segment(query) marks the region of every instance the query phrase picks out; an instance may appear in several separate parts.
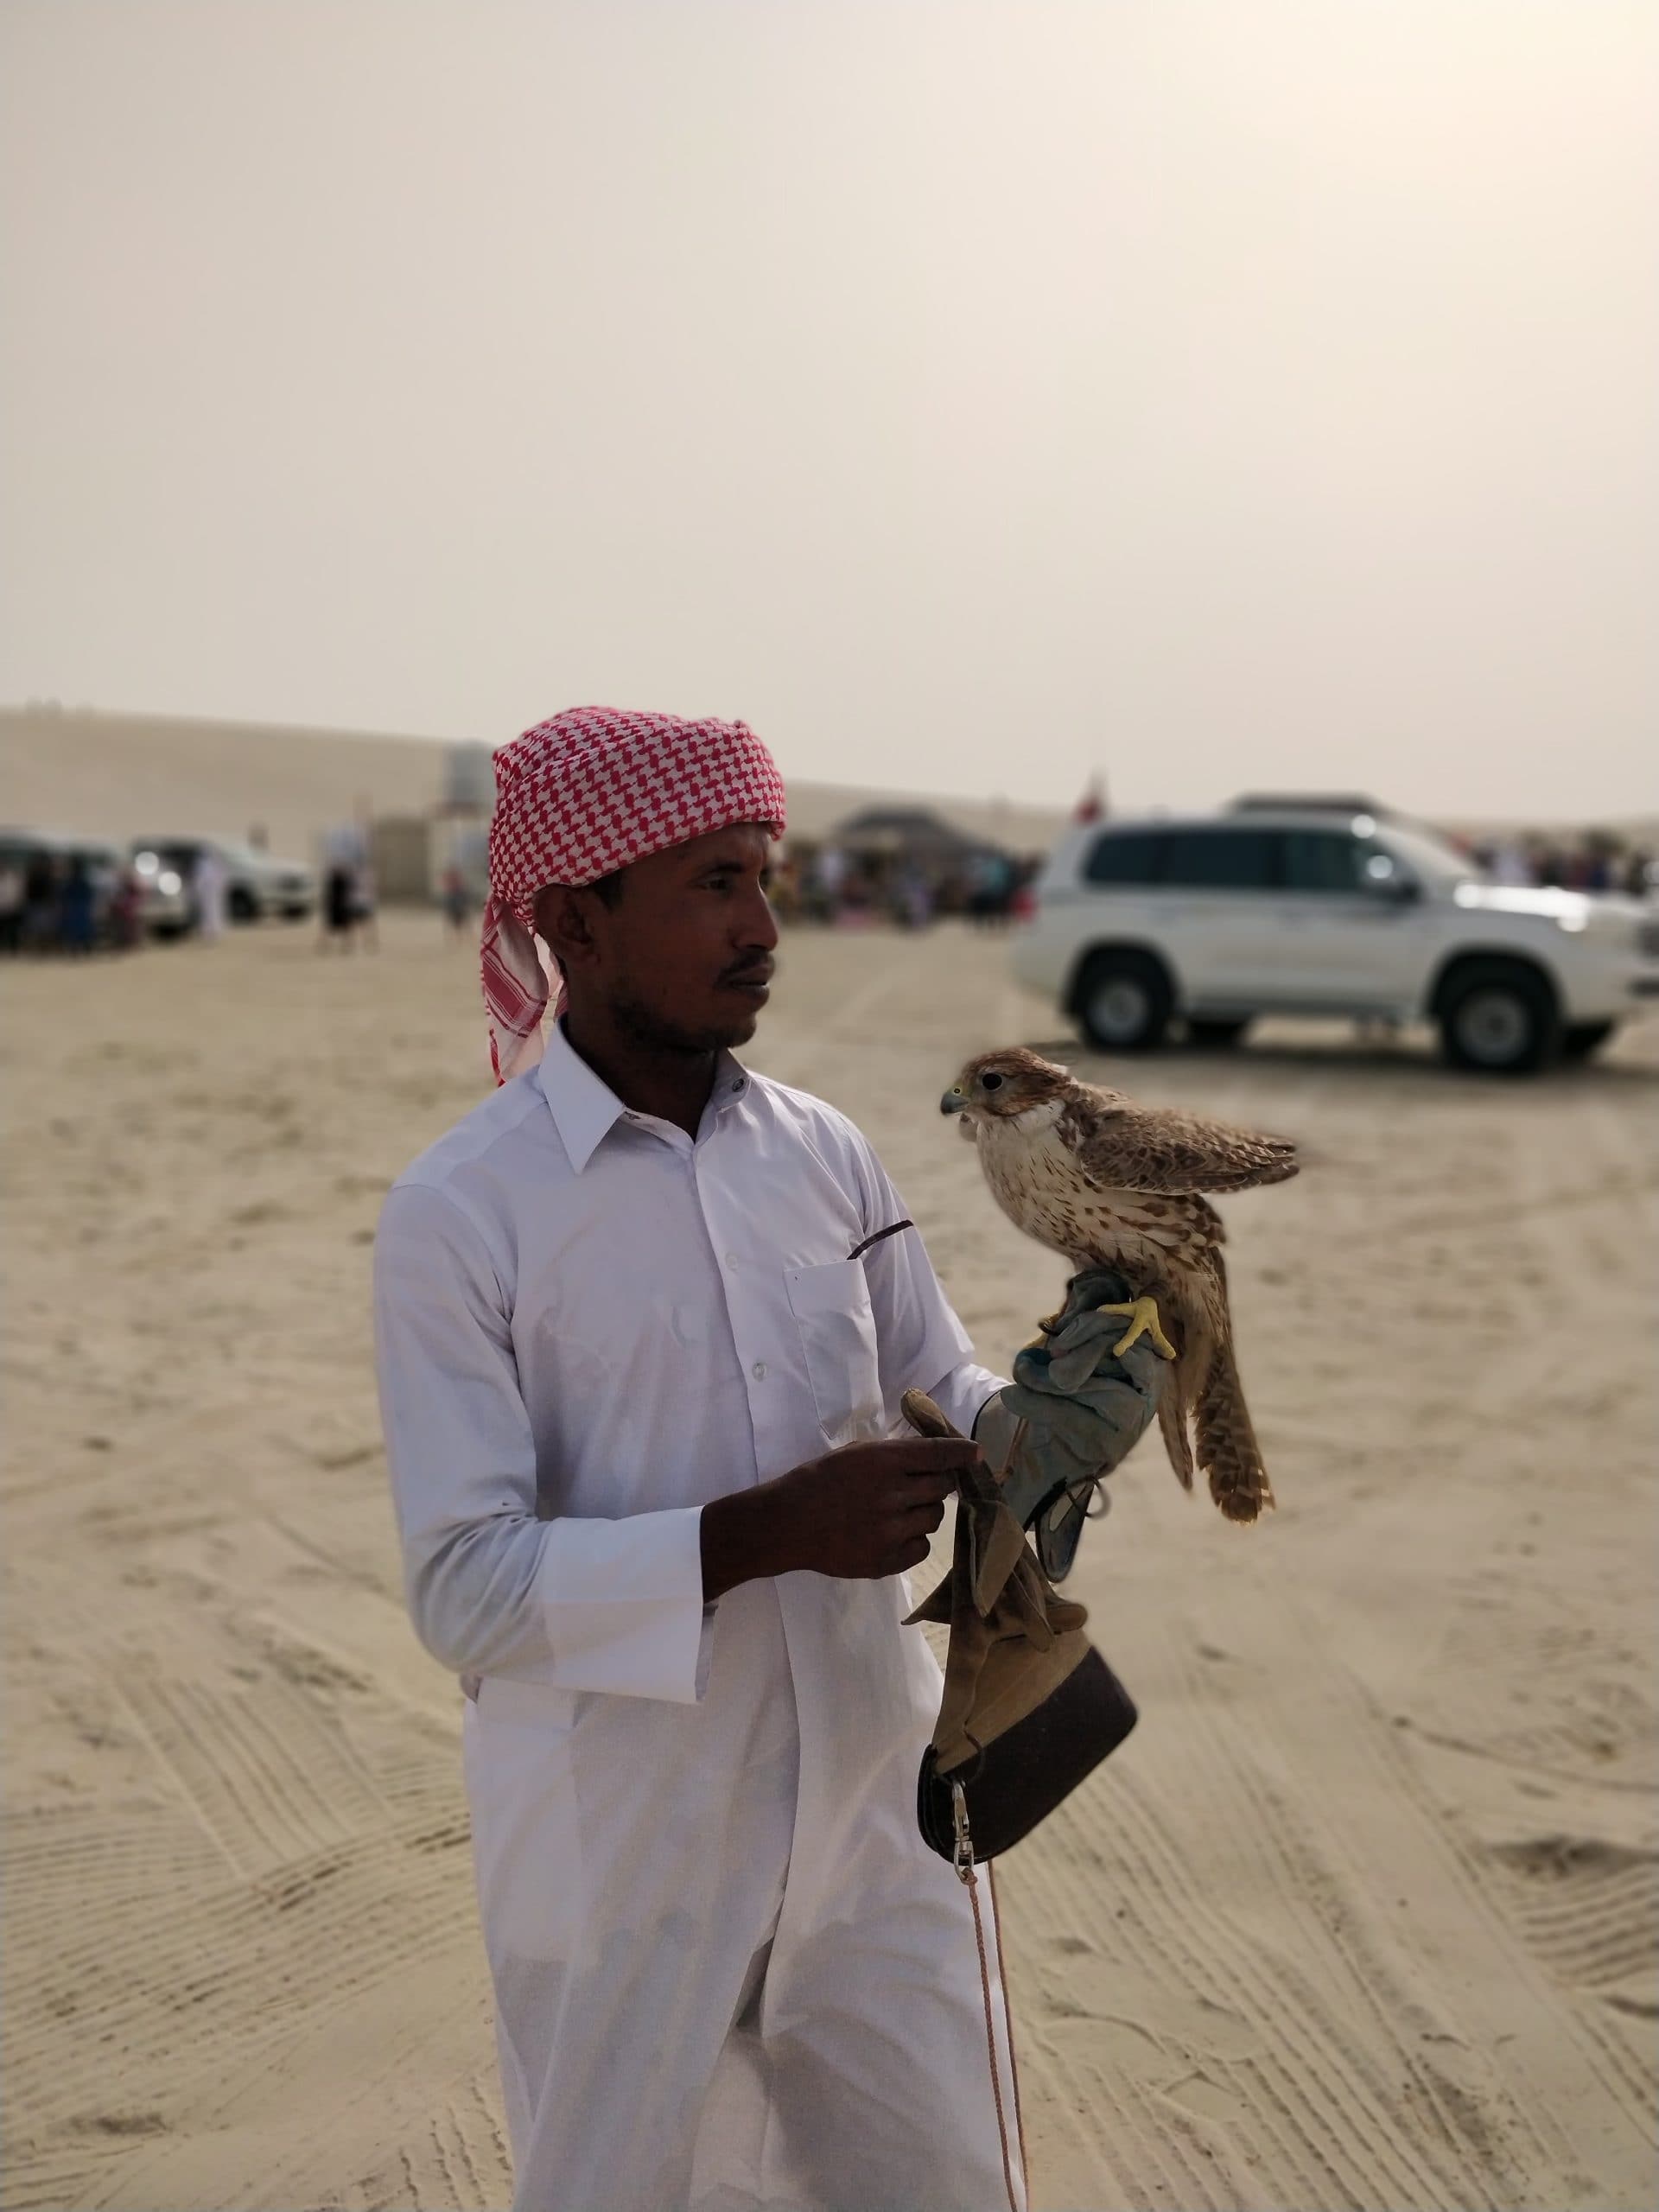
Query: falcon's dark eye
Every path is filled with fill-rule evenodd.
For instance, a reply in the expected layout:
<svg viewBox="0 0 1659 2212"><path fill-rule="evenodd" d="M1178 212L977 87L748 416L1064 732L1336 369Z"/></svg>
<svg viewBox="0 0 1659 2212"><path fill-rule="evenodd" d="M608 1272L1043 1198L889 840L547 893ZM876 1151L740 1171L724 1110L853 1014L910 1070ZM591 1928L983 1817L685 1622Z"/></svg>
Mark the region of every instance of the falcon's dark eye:
<svg viewBox="0 0 1659 2212"><path fill-rule="evenodd" d="M987 1090L993 1090L1001 1087L1005 1078L999 1073L990 1071L981 1077L982 1088Z"/></svg>

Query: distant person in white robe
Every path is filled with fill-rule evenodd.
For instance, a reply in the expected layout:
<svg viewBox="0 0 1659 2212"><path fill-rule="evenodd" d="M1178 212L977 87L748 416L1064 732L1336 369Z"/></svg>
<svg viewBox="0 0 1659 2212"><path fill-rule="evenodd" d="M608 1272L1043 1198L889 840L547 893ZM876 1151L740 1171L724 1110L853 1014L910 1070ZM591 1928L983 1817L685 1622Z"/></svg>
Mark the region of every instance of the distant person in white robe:
<svg viewBox="0 0 1659 2212"><path fill-rule="evenodd" d="M225 861L215 847L203 844L198 854L192 876L192 890L198 933L204 942L215 943L225 935L227 917L228 873Z"/></svg>
<svg viewBox="0 0 1659 2212"><path fill-rule="evenodd" d="M977 1365L894 1189L857 1128L818 1099L749 1072L734 1058L767 1001L777 932L765 885L785 796L772 758L744 725L587 709L559 716L500 750L482 962L499 1089L404 1174L384 1209L375 1250L381 1400L413 1622L429 1649L464 1680L464 1766L519 2212L1024 2212L1012 2066L994 1919L982 1971L969 1895L917 1830L916 1769L939 1708L940 1674L908 1611L904 1571L920 1565L971 1444L904 1436L899 1395L925 1388L966 1435L1001 1381ZM543 1052L550 977L537 938L563 976Z"/></svg>

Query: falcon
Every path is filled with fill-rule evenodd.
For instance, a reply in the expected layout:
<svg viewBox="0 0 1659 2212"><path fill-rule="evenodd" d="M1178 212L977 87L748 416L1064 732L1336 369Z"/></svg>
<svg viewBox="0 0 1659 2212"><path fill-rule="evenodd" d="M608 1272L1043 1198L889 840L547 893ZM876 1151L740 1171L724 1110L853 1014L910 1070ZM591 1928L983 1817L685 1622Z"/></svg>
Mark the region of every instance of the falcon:
<svg viewBox="0 0 1659 2212"><path fill-rule="evenodd" d="M1173 1466L1184 1487L1192 1489L1195 1459L1221 1511L1233 1522L1249 1523L1275 1502L1245 1403L1235 1353L1222 1246L1224 1225L1205 1195L1284 1181L1299 1172L1294 1144L1178 1110L1141 1106L1123 1093L1077 1081L1067 1070L1023 1047L986 1052L969 1061L940 1101L943 1113L958 1116L998 1205L1020 1230L1065 1258L1075 1270L1105 1265L1127 1276L1137 1294L1128 1304L1103 1307L1130 1324L1114 1350L1120 1355L1144 1334L1174 1366L1159 1406L1160 1424Z"/></svg>

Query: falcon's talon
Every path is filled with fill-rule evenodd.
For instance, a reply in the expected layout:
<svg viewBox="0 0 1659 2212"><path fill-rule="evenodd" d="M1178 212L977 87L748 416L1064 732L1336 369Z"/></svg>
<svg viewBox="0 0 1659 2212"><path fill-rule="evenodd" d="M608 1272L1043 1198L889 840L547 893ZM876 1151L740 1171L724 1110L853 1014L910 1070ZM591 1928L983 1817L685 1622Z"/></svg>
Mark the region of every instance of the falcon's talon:
<svg viewBox="0 0 1659 2212"><path fill-rule="evenodd" d="M1132 1325L1112 1347L1114 1357L1121 1357L1146 1334L1160 1357L1173 1361L1178 1352L1164 1333L1156 1300L1147 1295L1126 1303L1105 1304L1095 1309L1100 1313L1123 1316L1131 1319Z"/></svg>

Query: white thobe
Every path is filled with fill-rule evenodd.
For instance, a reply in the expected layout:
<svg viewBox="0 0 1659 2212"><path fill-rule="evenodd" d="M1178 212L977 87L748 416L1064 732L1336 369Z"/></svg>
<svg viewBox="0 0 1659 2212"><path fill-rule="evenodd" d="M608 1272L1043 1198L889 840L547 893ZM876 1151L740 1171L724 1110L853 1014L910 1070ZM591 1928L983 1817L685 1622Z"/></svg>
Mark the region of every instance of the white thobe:
<svg viewBox="0 0 1659 2212"><path fill-rule="evenodd" d="M193 879L199 936L205 940L215 940L225 932L227 880L226 866L219 855L210 849L205 849L198 857Z"/></svg>
<svg viewBox="0 0 1659 2212"><path fill-rule="evenodd" d="M966 1432L1000 1380L976 1364L913 1228L855 1251L905 1211L861 1133L830 1107L722 1060L697 1136L623 1106L556 1028L541 1065L501 1088L408 1170L388 1198L376 1243L377 1317L384 1420L414 1624L429 1650L477 1687L464 1709L464 1762L519 2212L739 2212L740 2208L843 2208L858 2212L996 2212L1008 2204L969 1899L916 1830L916 1769L938 1708L940 1674L918 1630L905 1627L906 1584L791 1573L702 1601L699 1522L702 1504L848 1443L900 1432L900 1393L924 1387ZM987 1928L1000 2089L1011 2129L1013 2109L995 1934Z"/></svg>

